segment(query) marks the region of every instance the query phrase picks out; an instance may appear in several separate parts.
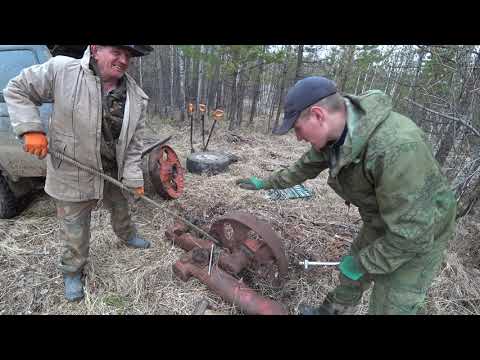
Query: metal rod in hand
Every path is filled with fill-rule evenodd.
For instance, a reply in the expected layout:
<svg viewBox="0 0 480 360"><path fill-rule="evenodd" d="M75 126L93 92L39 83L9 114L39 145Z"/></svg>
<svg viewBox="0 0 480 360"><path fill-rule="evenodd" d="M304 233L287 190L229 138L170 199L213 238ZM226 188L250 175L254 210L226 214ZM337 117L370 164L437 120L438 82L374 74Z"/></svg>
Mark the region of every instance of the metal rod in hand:
<svg viewBox="0 0 480 360"><path fill-rule="evenodd" d="M220 245L219 241L203 230L180 216L164 208L160 204L149 198L144 195L138 195L134 189L128 187L119 181L113 178L98 170L94 169L82 164L75 160L63 154L53 150L48 149L48 153L51 155L76 167L92 174L98 176L124 190L135 196L140 198L154 206L162 210L176 218L192 229L196 230L200 234L205 236L216 244Z"/></svg>

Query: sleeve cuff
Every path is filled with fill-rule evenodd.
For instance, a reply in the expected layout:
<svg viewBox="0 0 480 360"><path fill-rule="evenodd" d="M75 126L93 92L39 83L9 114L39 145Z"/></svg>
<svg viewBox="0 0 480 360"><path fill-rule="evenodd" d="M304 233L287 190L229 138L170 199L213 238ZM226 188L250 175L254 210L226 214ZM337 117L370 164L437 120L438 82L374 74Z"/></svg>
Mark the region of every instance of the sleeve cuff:
<svg viewBox="0 0 480 360"><path fill-rule="evenodd" d="M144 185L144 180L142 179L127 179L123 178L122 181L122 183L126 186L130 188L134 188L143 187Z"/></svg>
<svg viewBox="0 0 480 360"><path fill-rule="evenodd" d="M45 134L46 134L44 127L40 124L35 122L30 122L32 123L23 123L15 127L15 132L20 138L24 134L28 132L41 132Z"/></svg>

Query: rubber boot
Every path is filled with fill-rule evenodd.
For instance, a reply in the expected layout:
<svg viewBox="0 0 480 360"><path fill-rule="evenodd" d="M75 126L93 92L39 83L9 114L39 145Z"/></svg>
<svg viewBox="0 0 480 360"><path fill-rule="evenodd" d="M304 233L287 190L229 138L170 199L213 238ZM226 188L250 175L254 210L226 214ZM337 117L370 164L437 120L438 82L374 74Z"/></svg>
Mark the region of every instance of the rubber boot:
<svg viewBox="0 0 480 360"><path fill-rule="evenodd" d="M136 235L126 242L127 246L134 248L146 249L150 247L151 246L150 242L141 238L137 235Z"/></svg>
<svg viewBox="0 0 480 360"><path fill-rule="evenodd" d="M84 296L84 292L83 285L81 278L82 274L80 273L70 274L65 272L63 276L64 278L64 295L67 301L72 302L81 300Z"/></svg>

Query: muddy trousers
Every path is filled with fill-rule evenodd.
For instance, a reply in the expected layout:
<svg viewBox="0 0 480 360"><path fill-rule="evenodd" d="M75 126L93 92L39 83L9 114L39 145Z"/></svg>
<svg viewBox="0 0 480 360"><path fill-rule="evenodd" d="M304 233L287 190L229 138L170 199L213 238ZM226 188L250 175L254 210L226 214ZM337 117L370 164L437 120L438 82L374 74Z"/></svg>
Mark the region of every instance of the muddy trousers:
<svg viewBox="0 0 480 360"><path fill-rule="evenodd" d="M87 261L89 252L90 234L91 212L96 206L98 201L93 200L78 202L68 202L55 199L57 211L57 216L60 221L60 229L59 236L63 244L64 249L59 266L62 271L66 273L76 273L80 272ZM136 229L130 217L128 201L122 193L121 190L112 184L105 182L103 203L109 210L111 214L111 224L115 233L122 241L126 242L136 235Z"/></svg>
<svg viewBox="0 0 480 360"><path fill-rule="evenodd" d="M357 281L353 281L340 274L340 284L326 296L325 303L338 304L345 314L353 313L356 305L360 302L364 291L368 289L373 281L374 284L369 304L368 315L413 315L422 312L427 291L439 270L446 251L446 243L436 245L431 252L416 257L390 274L367 276ZM355 255L356 250L353 246L349 254Z"/></svg>

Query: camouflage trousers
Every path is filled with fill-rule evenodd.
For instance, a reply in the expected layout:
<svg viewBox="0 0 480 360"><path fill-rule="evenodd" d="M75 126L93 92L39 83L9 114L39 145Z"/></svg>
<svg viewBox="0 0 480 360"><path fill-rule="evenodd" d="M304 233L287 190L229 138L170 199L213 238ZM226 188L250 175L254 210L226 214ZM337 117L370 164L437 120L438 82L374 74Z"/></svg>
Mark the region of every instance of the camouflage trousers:
<svg viewBox="0 0 480 360"><path fill-rule="evenodd" d="M336 305L342 314L352 314L361 300L364 291L368 289L373 281L374 284L370 298L368 315L414 315L423 311L427 291L439 270L446 252L448 241L454 236L455 218L453 222L447 227L448 231L435 241L434 247L430 252L417 256L389 274L374 275L368 274L357 281L353 281L340 274L340 285L328 294L325 300L325 304ZM358 245L360 241L352 244L350 255L356 255L360 249Z"/></svg>
<svg viewBox="0 0 480 360"><path fill-rule="evenodd" d="M59 266L62 271L68 273L77 273L81 271L87 261L89 252L91 214L92 210L97 206L98 200L93 200L78 202L68 202L55 199L57 211L57 216L61 223L59 236L63 244L64 249ZM136 235L136 229L130 217L128 201L119 188L105 181L103 204L109 209L111 216L111 224L115 233L124 243Z"/></svg>

